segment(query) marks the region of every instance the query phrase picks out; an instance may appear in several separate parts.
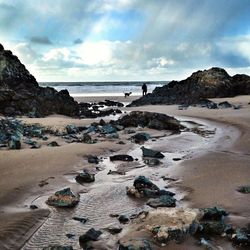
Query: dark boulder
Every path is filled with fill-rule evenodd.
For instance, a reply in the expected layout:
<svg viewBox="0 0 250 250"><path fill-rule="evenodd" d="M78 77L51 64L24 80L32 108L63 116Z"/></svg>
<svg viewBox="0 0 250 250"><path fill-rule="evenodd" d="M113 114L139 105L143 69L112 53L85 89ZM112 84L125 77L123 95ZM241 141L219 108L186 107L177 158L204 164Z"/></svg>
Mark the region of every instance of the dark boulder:
<svg viewBox="0 0 250 250"><path fill-rule="evenodd" d="M144 176L138 176L134 181L134 187L138 190L140 191L144 189L156 190L159 191L160 189L153 183L147 178Z"/></svg>
<svg viewBox="0 0 250 250"><path fill-rule="evenodd" d="M230 102L225 101L218 104L219 109L220 108L232 108L233 107L232 104L228 103Z"/></svg>
<svg viewBox="0 0 250 250"><path fill-rule="evenodd" d="M128 155L123 155L122 154L118 155L110 156L110 161L133 161L134 160L132 156Z"/></svg>
<svg viewBox="0 0 250 250"><path fill-rule="evenodd" d="M125 224L129 222L129 217L126 215L120 215L118 218L119 222L123 224Z"/></svg>
<svg viewBox="0 0 250 250"><path fill-rule="evenodd" d="M47 146L52 147L59 147L60 145L55 141L50 142Z"/></svg>
<svg viewBox="0 0 250 250"><path fill-rule="evenodd" d="M209 208L205 208L200 210L203 212L203 219L206 220L221 220L223 217L228 215L228 214L223 208L217 207L213 207Z"/></svg>
<svg viewBox="0 0 250 250"><path fill-rule="evenodd" d="M143 146L140 148L142 149L143 157L147 157L158 158L163 158L165 157L161 152L154 150L146 148Z"/></svg>
<svg viewBox="0 0 250 250"><path fill-rule="evenodd" d="M50 87L43 88L39 86L36 80L19 60L19 59L9 51L2 49L4 50L0 50L0 113L7 115L27 115L31 117L40 117L55 113L71 116L78 116L79 110L78 105L70 95L67 90L57 91L53 88L48 88Z"/></svg>
<svg viewBox="0 0 250 250"><path fill-rule="evenodd" d="M185 105L196 104L202 99L229 97L240 95L250 95L250 77L246 75L236 75L232 77L228 75L228 74L224 69L213 67L213 68L206 70L196 72L186 79L181 81L173 81L161 87L157 87L152 93L138 99L132 102L129 106L136 106L152 104L176 104ZM210 104L206 107L215 108L215 105L210 105Z"/></svg>
<svg viewBox="0 0 250 250"><path fill-rule="evenodd" d="M79 243L81 247L81 248L86 249L93 249L91 245L92 240L93 241L97 241L100 236L102 233L101 231L97 230L96 230L93 228L90 229L84 234L79 237Z"/></svg>
<svg viewBox="0 0 250 250"><path fill-rule="evenodd" d="M94 182L95 180L95 174L92 174L90 173L86 170L84 170L83 173L78 174L75 178L76 181L81 184L83 183L87 183Z"/></svg>
<svg viewBox="0 0 250 250"><path fill-rule="evenodd" d="M93 155L89 155L88 158L88 163L94 164L98 164L100 160L99 160L97 156Z"/></svg>
<svg viewBox="0 0 250 250"><path fill-rule="evenodd" d="M134 135L130 138L133 142L140 144L140 143L144 143L146 141L150 139L150 135L147 133L138 133Z"/></svg>
<svg viewBox="0 0 250 250"><path fill-rule="evenodd" d="M173 117L168 116L164 114L151 112L141 111L132 111L132 112L119 118L115 123L124 127L136 127L140 126L142 127L146 127L159 130L170 130L175 132L179 132L182 127L182 126L178 120Z"/></svg>

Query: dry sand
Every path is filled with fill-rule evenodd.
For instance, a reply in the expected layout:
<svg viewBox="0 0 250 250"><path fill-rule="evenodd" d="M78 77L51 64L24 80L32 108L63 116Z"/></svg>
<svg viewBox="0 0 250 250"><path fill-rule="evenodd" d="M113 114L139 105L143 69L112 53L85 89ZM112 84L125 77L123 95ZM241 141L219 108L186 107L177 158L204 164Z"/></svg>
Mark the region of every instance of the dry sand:
<svg viewBox="0 0 250 250"><path fill-rule="evenodd" d="M249 196L236 192L238 186L249 184L250 178L250 113L249 96L240 96L233 98L217 99L213 101L220 102L226 100L231 103L244 105L240 110L229 109L211 110L204 108L189 108L185 110L178 110L178 106L153 105L134 108L123 108L127 110L144 110L164 113L169 115L201 118L221 123L225 126L235 126L240 132L234 144L227 147L227 136L212 150L191 160L186 160L176 165L172 172L172 175L183 180L175 185L189 192L186 199L192 207L198 208L218 205L223 207L231 213L230 220L237 224L242 225L250 221L250 201ZM36 228L42 218L46 216L46 212L27 212L27 205L31 203L32 198L45 193L51 193L66 185L64 175L69 172L75 171L83 167L83 157L89 154L103 155L122 149L126 152L131 145L122 146L111 141L107 141L91 145L87 144L65 144L57 148L43 147L37 150L25 149L17 151L0 150L0 169L1 173L0 184L0 219L1 223L0 230L2 249L15 249L31 234L30 230ZM23 118L26 123L38 123L44 126L60 129L69 124L84 125L96 120L88 119L84 120L74 119L62 116L55 115L44 118L35 119ZM108 97L104 98L125 102L129 102L136 97L125 98L121 97ZM38 186L39 182L50 177L55 177L48 180L49 184L42 188ZM81 98L77 101L101 101L103 98Z"/></svg>

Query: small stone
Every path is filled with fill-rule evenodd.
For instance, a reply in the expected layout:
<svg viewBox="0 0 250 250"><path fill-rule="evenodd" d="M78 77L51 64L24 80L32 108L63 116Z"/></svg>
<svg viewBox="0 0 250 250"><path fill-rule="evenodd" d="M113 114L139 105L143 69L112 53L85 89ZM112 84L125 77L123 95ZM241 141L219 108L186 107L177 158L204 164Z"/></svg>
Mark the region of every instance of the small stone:
<svg viewBox="0 0 250 250"><path fill-rule="evenodd" d="M78 174L75 178L76 181L81 184L83 183L87 183L94 182L95 180L95 174L92 174L90 173L86 170L84 170L83 173Z"/></svg>
<svg viewBox="0 0 250 250"><path fill-rule="evenodd" d="M34 210L39 208L35 205L30 205L30 209Z"/></svg>
<svg viewBox="0 0 250 250"><path fill-rule="evenodd" d="M80 222L84 224L89 220L85 218L77 217L76 216L72 218L72 219Z"/></svg>
<svg viewBox="0 0 250 250"><path fill-rule="evenodd" d="M59 147L60 145L55 141L50 142L47 146L54 147Z"/></svg>
<svg viewBox="0 0 250 250"><path fill-rule="evenodd" d="M120 215L118 218L119 222L123 224L125 224L129 222L129 218L125 215Z"/></svg>
<svg viewBox="0 0 250 250"><path fill-rule="evenodd" d="M97 156L93 155L89 155L88 158L88 163L97 164L99 163L99 160Z"/></svg>

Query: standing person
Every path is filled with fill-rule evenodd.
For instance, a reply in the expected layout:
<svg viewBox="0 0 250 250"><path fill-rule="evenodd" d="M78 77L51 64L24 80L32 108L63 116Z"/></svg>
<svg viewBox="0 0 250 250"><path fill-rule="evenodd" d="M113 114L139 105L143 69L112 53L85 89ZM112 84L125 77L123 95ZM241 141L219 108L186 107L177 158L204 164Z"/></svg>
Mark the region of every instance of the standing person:
<svg viewBox="0 0 250 250"><path fill-rule="evenodd" d="M147 85L144 83L142 86L142 93L144 97L147 93Z"/></svg>

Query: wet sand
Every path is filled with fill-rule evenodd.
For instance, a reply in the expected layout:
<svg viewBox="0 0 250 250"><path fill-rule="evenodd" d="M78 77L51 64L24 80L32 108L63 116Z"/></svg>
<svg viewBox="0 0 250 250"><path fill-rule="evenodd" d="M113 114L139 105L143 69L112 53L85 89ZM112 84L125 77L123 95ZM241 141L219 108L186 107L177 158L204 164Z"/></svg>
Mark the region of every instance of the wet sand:
<svg viewBox="0 0 250 250"><path fill-rule="evenodd" d="M170 158L177 152L182 153L186 156L181 162L166 161L167 169L137 168L131 170L124 176L107 176L107 168L99 173L99 181L92 185L80 186L71 181L75 173L86 166L86 155L93 154L107 156L114 152L129 152L136 155L139 151L130 142L123 146L112 141L106 141L91 145L87 144L64 144L60 147L54 148L43 147L37 150L23 149L19 151L0 150L0 167L1 171L0 190L0 217L1 223L0 232L3 249L17 249L24 243L24 239L31 238L24 249L35 249L40 244L44 243L43 237L50 235L54 230L58 230L56 239L53 243L59 241L60 237L73 227L76 232L80 233L90 226L98 226L97 222L101 214L103 224L111 223L110 218L106 220L108 211L116 213L128 212L126 207L134 207L135 211L144 206L128 199L125 193L125 186L133 181L134 177L141 173L148 175L159 185L164 185L160 177L164 174L178 179L177 183L166 183L172 188L180 191L180 199L183 198L182 205L196 208L220 205L230 212L230 221L236 225L243 225L250 221L250 201L248 195L239 194L236 190L238 186L249 184L250 176L250 114L249 95L235 98L226 98L230 103L243 104L242 109L238 110L229 109L211 110L204 108L189 108L185 110L178 110L178 106L147 106L135 108L124 108L124 110L143 110L159 112L180 117L184 120L200 119L209 126L216 127L222 131L219 137L214 139L213 144L206 147L206 139L200 141L189 137L170 138L162 144L161 140L157 140L155 147L164 151ZM32 234L47 215L45 211L49 212L44 202L48 195L65 186L71 186L76 192L87 192L82 198L79 210L74 210L70 213L87 214L91 218L93 223L83 228L71 221L65 224L61 222L70 216L65 212L57 213L50 211L49 218L37 233L31 237ZM79 120L61 116L51 116L46 118L37 119L23 118L26 123L39 123L43 125L61 129L69 124L84 125L89 124L96 119ZM46 210L30 211L27 206L36 202ZM48 180L49 184L42 188L38 186L39 182L50 177L55 177ZM125 101L123 97L111 98L106 98ZM111 165L104 161L104 165L112 169ZM105 198L107 203L104 210L102 207ZM186 249L185 246L177 246L178 249ZM93 101L88 98L81 101ZM104 192L107 197L102 197Z"/></svg>

